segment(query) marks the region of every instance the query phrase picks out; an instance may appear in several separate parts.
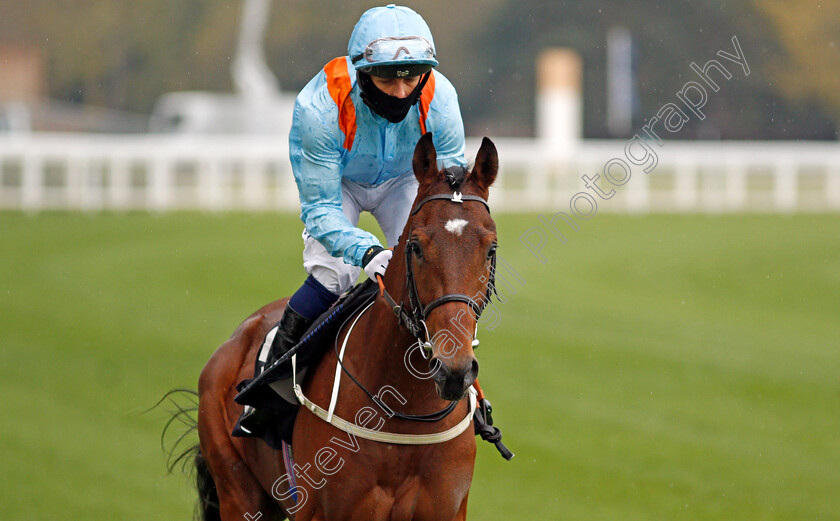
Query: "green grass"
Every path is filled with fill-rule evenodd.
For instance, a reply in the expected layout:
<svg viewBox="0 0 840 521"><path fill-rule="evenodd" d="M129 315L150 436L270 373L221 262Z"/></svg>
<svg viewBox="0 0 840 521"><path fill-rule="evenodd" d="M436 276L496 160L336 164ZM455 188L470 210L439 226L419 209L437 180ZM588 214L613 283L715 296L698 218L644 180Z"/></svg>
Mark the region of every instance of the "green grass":
<svg viewBox="0 0 840 521"><path fill-rule="evenodd" d="M499 216L500 254L524 280L514 294L502 287L507 302L495 304L499 326L480 333L481 378L515 459L505 463L490 445L481 443L470 503L470 519L668 520L820 520L840 518L840 216L597 216L567 235L566 245L548 235L542 264L518 239L540 221L534 216ZM298 221L294 216L266 214L0 214L0 519L123 520L188 519L195 497L183 477L166 475L159 443L164 411L140 414L172 387L194 387L203 363L244 317L266 302L292 292L303 279Z"/></svg>

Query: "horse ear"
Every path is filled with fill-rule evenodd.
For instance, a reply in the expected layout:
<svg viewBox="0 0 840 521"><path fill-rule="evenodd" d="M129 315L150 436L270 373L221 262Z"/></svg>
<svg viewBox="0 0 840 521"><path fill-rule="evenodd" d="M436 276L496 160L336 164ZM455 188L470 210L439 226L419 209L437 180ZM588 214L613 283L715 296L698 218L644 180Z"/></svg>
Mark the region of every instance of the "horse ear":
<svg viewBox="0 0 840 521"><path fill-rule="evenodd" d="M493 142L489 138L484 137L480 146L471 175L472 180L481 190L487 190L495 180L498 172L498 156L496 148Z"/></svg>
<svg viewBox="0 0 840 521"><path fill-rule="evenodd" d="M421 137L415 148L412 165L416 177L421 184L425 179L430 180L438 174L437 165L436 152L434 146L432 133L428 132Z"/></svg>

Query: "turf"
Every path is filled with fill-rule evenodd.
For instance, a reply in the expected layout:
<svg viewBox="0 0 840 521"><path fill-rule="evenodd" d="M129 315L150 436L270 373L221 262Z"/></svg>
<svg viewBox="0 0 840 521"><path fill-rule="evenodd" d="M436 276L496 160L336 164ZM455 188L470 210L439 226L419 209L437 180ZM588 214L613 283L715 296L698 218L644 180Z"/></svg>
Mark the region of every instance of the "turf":
<svg viewBox="0 0 840 521"><path fill-rule="evenodd" d="M509 268L500 269L502 296L480 334L481 377L515 460L505 463L490 445L481 444L470 500L470 518L602 520L840 520L840 215L754 216L595 216L576 231L564 230L565 245L549 232L539 259L518 239L541 222L536 215L498 216L501 255ZM166 475L159 441L166 415L161 409L141 414L172 387L194 387L202 364L244 317L266 302L292 292L301 281L299 223L295 216L267 214L0 214L0 520L127 520L188 519L195 498L184 477Z"/></svg>

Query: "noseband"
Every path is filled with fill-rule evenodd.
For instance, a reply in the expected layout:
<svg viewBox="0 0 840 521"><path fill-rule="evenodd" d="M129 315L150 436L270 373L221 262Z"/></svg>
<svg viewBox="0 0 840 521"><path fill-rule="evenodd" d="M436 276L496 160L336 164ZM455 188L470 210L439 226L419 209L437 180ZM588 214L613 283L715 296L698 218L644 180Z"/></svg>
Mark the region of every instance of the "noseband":
<svg viewBox="0 0 840 521"><path fill-rule="evenodd" d="M405 246L406 282L408 288L410 309L406 311L404 303L397 304L381 284L381 293L400 321L427 351L431 351L431 339L425 321L433 309L447 302L463 302L470 306L478 319L483 311L496 288L494 283L496 264L496 255L494 251L491 255L491 268L484 302L478 304L474 299L467 295L459 293L447 294L434 299L423 307L420 301L411 257L412 250L408 246L408 239ZM462 204L466 201L476 201L482 203L489 212L489 206L486 200L478 196L462 194L455 189L452 194L439 194L428 196L417 203L411 211L409 218L417 214L425 203L434 200L448 200L457 204Z"/></svg>

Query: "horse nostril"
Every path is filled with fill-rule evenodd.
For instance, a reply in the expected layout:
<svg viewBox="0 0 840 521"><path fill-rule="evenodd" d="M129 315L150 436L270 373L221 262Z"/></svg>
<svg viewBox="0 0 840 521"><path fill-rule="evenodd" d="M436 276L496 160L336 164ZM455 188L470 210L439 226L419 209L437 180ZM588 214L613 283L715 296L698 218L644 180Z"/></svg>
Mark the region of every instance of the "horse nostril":
<svg viewBox="0 0 840 521"><path fill-rule="evenodd" d="M479 367L477 360L473 359L468 370L466 372L464 376L464 384L465 388L470 386L476 381L478 373Z"/></svg>
<svg viewBox="0 0 840 521"><path fill-rule="evenodd" d="M444 364L437 358L433 357L429 362L429 368L432 375L432 379L437 382L441 383L445 381L449 377L450 373L449 368Z"/></svg>

